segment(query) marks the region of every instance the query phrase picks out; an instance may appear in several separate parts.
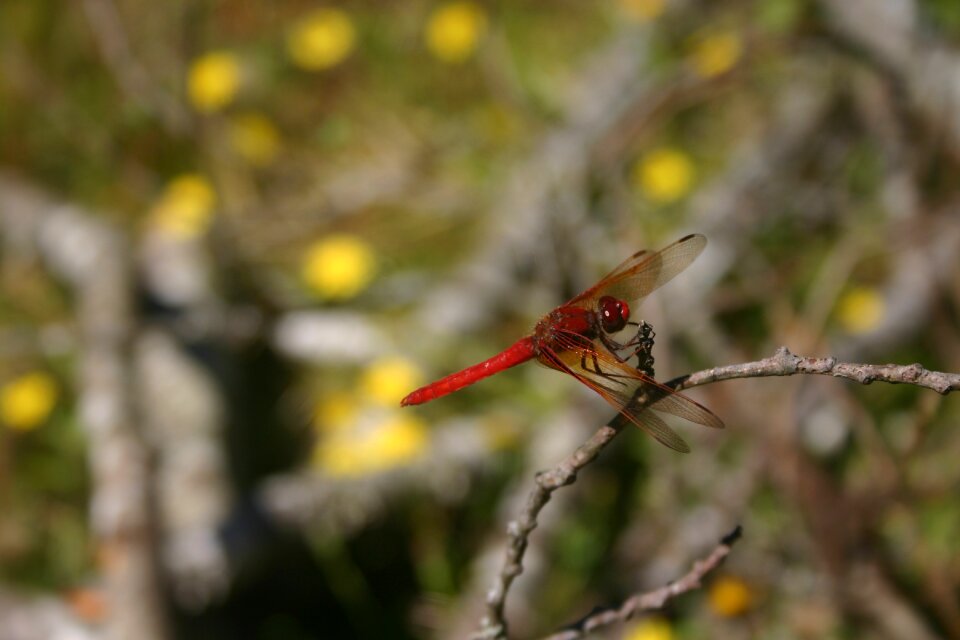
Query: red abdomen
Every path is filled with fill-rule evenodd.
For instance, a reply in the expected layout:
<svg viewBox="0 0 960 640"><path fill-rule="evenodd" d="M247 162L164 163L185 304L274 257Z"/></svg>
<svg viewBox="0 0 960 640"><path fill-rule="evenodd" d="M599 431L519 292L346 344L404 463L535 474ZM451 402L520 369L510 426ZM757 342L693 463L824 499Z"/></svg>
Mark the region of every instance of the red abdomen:
<svg viewBox="0 0 960 640"><path fill-rule="evenodd" d="M491 375L522 363L536 356L532 338L528 336L518 341L503 351L489 359L460 371L452 374L412 392L401 401L401 406L420 404L451 393Z"/></svg>

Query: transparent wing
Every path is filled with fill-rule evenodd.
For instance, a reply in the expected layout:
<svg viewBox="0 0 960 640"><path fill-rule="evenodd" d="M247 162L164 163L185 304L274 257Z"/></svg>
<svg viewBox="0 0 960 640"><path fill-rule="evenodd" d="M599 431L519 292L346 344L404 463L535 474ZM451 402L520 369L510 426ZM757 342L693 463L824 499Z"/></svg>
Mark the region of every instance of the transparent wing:
<svg viewBox="0 0 960 640"><path fill-rule="evenodd" d="M724 428L723 422L708 409L690 398L663 385L649 377L645 384L654 386L655 388L646 392L656 398L650 406L653 410L672 415L703 426L720 429ZM631 370L629 366L622 363L617 363Z"/></svg>
<svg viewBox="0 0 960 640"><path fill-rule="evenodd" d="M592 287L571 300L566 304L586 308L593 308L600 297L607 295L629 302L639 301L666 283L688 267L703 250L706 245L706 238L699 234L690 234L658 252L642 251L635 254L619 265Z"/></svg>
<svg viewBox="0 0 960 640"><path fill-rule="evenodd" d="M723 422L706 408L689 398L659 383L655 380L620 361L603 349L594 349L582 335L574 333L562 333L556 337L553 348L542 348L539 357L540 362L547 366L570 374L599 394L633 423L669 448L682 452L689 452L689 446L655 412L661 412L709 427L722 428Z"/></svg>

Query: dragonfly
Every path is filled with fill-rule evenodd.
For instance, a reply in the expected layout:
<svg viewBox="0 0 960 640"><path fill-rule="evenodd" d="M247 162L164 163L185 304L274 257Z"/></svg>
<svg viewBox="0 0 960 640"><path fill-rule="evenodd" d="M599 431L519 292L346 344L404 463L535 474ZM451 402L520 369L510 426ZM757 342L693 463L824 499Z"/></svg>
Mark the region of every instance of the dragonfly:
<svg viewBox="0 0 960 640"><path fill-rule="evenodd" d="M631 320L632 309L647 296L686 269L706 247L706 237L692 233L657 252L643 250L633 254L594 285L544 316L531 333L491 358L414 390L401 401L402 406L417 405L442 397L504 370L534 359L547 367L569 374L601 396L631 422L667 447L680 452L690 452L689 446L663 419L662 414L678 417L690 422L714 428L723 428L723 422L704 406L654 379L652 363L653 331L648 323ZM630 360L635 357L638 364L631 365Z"/></svg>

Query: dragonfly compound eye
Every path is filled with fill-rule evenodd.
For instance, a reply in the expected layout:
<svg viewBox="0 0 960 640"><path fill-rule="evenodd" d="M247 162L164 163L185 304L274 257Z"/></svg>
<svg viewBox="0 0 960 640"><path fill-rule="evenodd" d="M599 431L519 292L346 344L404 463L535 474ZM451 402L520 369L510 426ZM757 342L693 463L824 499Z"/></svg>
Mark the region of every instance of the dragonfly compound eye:
<svg viewBox="0 0 960 640"><path fill-rule="evenodd" d="M601 324L604 331L608 333L614 333L623 329L626 325L630 315L629 307L626 302L610 296L602 296L598 302Z"/></svg>

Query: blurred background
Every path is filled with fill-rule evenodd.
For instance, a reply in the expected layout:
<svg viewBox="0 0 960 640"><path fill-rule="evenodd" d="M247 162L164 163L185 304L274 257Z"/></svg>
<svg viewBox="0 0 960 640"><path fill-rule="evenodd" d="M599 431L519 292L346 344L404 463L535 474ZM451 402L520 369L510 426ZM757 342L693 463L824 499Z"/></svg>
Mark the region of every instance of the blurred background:
<svg viewBox="0 0 960 640"><path fill-rule="evenodd" d="M529 331L537 319L640 248L659 249L690 231L707 234L709 246L692 267L645 303L640 314L655 327L658 378L770 356L780 344L801 355L960 370L960 5L954 0L703 0L305 2L82 0L6 0L0 9L0 638L464 638L479 626L484 598L503 556L506 523L518 513L538 471L555 465L613 415L609 406L571 378L528 363L426 406L399 410L399 398L420 384L492 355ZM960 638L960 400L917 388L800 376L723 382L689 392L727 422L723 433L679 425L694 452L677 455L635 430L626 432L546 506L506 608L512 637L541 637L601 607L676 579L738 523L746 535L706 585L659 612L595 634L605 638Z"/></svg>

